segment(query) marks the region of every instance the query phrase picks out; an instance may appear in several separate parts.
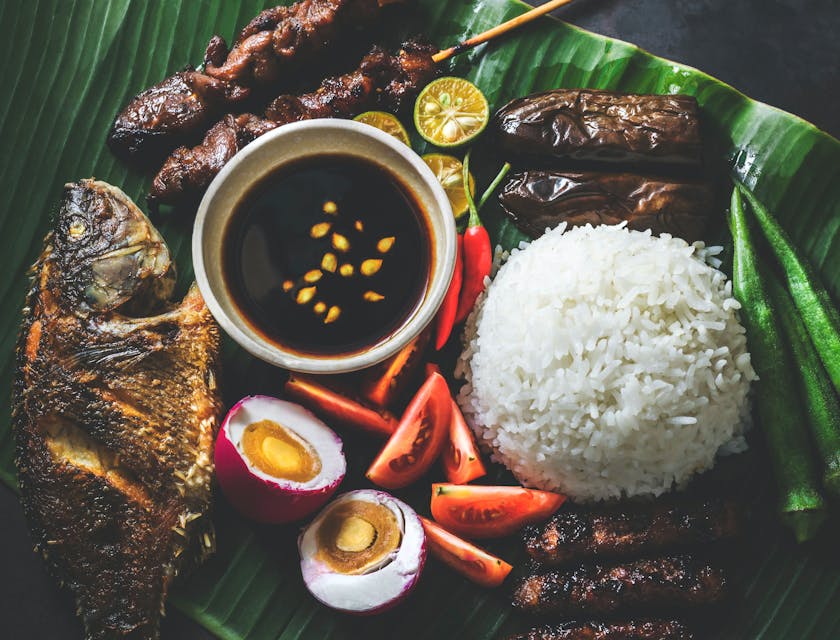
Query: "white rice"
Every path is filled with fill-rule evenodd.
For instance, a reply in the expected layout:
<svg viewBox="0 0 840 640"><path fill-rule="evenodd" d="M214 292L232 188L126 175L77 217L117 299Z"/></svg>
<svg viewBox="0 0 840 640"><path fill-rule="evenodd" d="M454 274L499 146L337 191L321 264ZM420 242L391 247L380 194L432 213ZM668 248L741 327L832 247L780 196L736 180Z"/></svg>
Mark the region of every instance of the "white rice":
<svg viewBox="0 0 840 640"><path fill-rule="evenodd" d="M740 307L724 274L714 267L720 248L707 248L665 235L658 237L617 226L566 228L564 224L512 253L496 274L468 321L460 370L466 382L457 399L480 442L526 486L561 491L577 501L639 495L658 495L712 466L719 449L738 450L745 446L742 435L749 420L748 386L756 379L737 312Z"/></svg>

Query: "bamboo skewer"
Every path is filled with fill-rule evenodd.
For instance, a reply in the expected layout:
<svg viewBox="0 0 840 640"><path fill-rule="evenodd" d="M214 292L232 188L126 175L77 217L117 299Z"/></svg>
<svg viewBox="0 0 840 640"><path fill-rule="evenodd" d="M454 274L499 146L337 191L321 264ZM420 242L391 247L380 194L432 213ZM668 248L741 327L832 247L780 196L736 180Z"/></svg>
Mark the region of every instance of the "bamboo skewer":
<svg viewBox="0 0 840 640"><path fill-rule="evenodd" d="M574 0L553 0L541 6L534 8L527 12L453 46L438 52L431 57L437 63L441 62L468 49L483 43L526 24L543 15L572 2Z"/></svg>

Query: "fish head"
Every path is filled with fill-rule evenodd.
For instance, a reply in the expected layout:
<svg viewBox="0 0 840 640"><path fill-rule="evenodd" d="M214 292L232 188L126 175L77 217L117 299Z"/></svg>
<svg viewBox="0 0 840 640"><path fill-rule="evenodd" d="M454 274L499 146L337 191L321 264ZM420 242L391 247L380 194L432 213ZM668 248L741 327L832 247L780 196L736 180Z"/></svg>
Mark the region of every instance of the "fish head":
<svg viewBox="0 0 840 640"><path fill-rule="evenodd" d="M67 184L53 235L53 259L59 267L57 271L59 294L82 312L103 312L113 310L136 297L146 299L151 295L158 300L168 299L174 287L174 268L168 247L151 222L129 197L118 188L103 182L90 179Z"/></svg>

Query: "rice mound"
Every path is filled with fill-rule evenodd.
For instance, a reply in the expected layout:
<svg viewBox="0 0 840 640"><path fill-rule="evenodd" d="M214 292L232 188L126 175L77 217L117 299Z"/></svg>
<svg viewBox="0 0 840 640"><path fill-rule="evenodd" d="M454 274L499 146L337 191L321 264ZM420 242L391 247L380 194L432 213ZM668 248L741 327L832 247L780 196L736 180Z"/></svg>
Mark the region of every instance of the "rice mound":
<svg viewBox="0 0 840 640"><path fill-rule="evenodd" d="M746 447L742 435L749 422L749 385L755 378L730 281L716 267L718 249L664 235L658 237L619 226L580 227L567 230L564 224L514 251L498 271L467 322L459 370L466 382L457 399L480 442L526 486L559 491L578 501L641 495L659 495L713 465L718 449L738 450Z"/></svg>

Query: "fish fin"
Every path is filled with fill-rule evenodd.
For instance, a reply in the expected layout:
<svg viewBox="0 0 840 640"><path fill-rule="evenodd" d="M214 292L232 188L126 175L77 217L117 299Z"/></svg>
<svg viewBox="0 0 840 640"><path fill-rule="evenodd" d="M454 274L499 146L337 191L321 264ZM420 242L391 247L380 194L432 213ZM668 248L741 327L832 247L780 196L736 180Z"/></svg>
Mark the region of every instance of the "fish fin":
<svg viewBox="0 0 840 640"><path fill-rule="evenodd" d="M83 346L75 351L70 357L70 365L75 366L83 364L93 366L106 366L123 369L128 368L138 363L153 351L147 348L142 348L127 342L118 342L106 344Z"/></svg>

